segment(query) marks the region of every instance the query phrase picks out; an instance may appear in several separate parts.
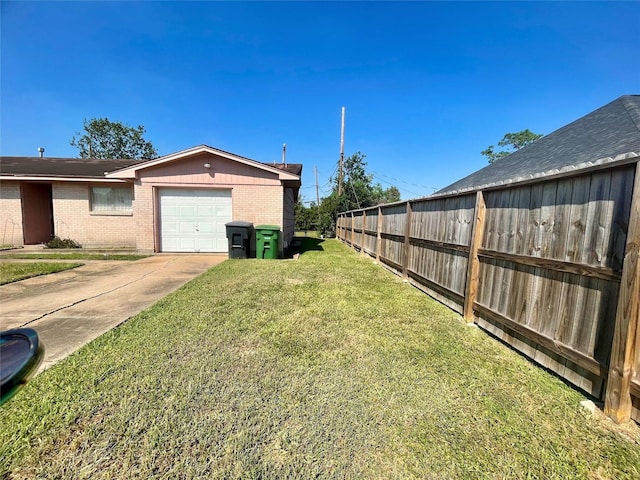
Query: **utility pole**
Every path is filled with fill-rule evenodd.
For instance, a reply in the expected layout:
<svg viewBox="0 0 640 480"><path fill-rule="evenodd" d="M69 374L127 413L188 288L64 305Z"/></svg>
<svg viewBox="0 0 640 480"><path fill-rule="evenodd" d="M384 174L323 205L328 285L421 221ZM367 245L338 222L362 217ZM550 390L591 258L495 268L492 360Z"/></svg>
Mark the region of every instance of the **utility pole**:
<svg viewBox="0 0 640 480"><path fill-rule="evenodd" d="M339 166L338 189L338 196L342 196L343 182L343 174L344 152L344 140L345 118L345 107L342 107L341 137L340 155Z"/></svg>
<svg viewBox="0 0 640 480"><path fill-rule="evenodd" d="M318 206L320 205L319 196L318 177L317 166L314 166L315 172L315 178L316 196L316 205Z"/></svg>

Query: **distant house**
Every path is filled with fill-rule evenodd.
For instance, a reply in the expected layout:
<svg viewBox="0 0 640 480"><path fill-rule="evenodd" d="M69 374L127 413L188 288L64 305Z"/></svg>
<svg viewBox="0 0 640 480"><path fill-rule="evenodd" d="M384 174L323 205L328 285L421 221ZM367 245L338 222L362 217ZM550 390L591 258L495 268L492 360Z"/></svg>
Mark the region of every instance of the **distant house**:
<svg viewBox="0 0 640 480"><path fill-rule="evenodd" d="M294 207L300 189L302 164L266 164L207 146L202 145L148 161L26 157L0 157L0 243L4 245L26 245L47 242L53 235L74 240L87 247L131 247L142 251L165 252L227 252L225 223L235 220L280 226L282 233L279 251L288 247L294 234Z"/></svg>
<svg viewBox="0 0 640 480"><path fill-rule="evenodd" d="M619 162L640 155L640 95L625 95L569 124L547 135L498 161L459 180L435 193L437 195L479 190L535 180L565 172L573 172L613 162Z"/></svg>

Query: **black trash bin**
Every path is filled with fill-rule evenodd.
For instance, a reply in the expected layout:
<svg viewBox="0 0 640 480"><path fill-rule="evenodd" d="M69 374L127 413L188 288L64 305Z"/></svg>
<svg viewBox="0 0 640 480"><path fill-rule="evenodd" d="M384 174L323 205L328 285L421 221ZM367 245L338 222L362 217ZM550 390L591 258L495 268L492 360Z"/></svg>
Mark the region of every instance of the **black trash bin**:
<svg viewBox="0 0 640 480"><path fill-rule="evenodd" d="M228 241L228 250L229 258L248 258L250 253L251 241L253 234L253 224L249 222L239 221L234 221L225 224Z"/></svg>

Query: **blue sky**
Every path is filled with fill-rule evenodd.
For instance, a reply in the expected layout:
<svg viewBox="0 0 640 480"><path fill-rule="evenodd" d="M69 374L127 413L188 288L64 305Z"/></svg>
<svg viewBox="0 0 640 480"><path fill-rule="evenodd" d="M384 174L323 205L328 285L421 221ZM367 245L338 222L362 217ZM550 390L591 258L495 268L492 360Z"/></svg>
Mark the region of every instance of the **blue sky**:
<svg viewBox="0 0 640 480"><path fill-rule="evenodd" d="M39 145L45 147L47 156L61 157L78 155L68 140L82 128L83 118L106 117L134 126L142 125L161 156L203 143L263 162L280 161L283 142L287 144L287 161L303 164L303 200L315 200L314 166L318 169L321 197L329 193L329 177L334 173L339 155L341 107L346 107L345 155L360 151L367 155L368 169L382 186L397 185L404 199L425 196L486 165L479 152L507 133L527 129L547 134L624 94L640 94L640 2L497 3L431 2L303 2L1 2L0 154L36 156Z"/></svg>

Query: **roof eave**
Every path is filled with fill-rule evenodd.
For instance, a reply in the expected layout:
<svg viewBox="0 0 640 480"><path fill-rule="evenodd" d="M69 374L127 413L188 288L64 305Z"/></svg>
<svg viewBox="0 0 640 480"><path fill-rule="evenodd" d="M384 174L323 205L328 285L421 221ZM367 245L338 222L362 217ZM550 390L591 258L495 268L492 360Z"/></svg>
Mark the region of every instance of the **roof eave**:
<svg viewBox="0 0 640 480"><path fill-rule="evenodd" d="M14 174L13 174L0 174L0 181L53 181L76 182L80 182L123 183L127 183L127 181L120 178L115 178L80 176L67 176L45 175Z"/></svg>
<svg viewBox="0 0 640 480"><path fill-rule="evenodd" d="M206 145L200 145L168 155L144 162L139 163L130 167L110 172L106 174L106 178L129 178L133 179L137 177L137 172L141 170L195 155L202 153L209 153L276 174L280 180L300 180L299 176L292 174L253 160L210 147Z"/></svg>

